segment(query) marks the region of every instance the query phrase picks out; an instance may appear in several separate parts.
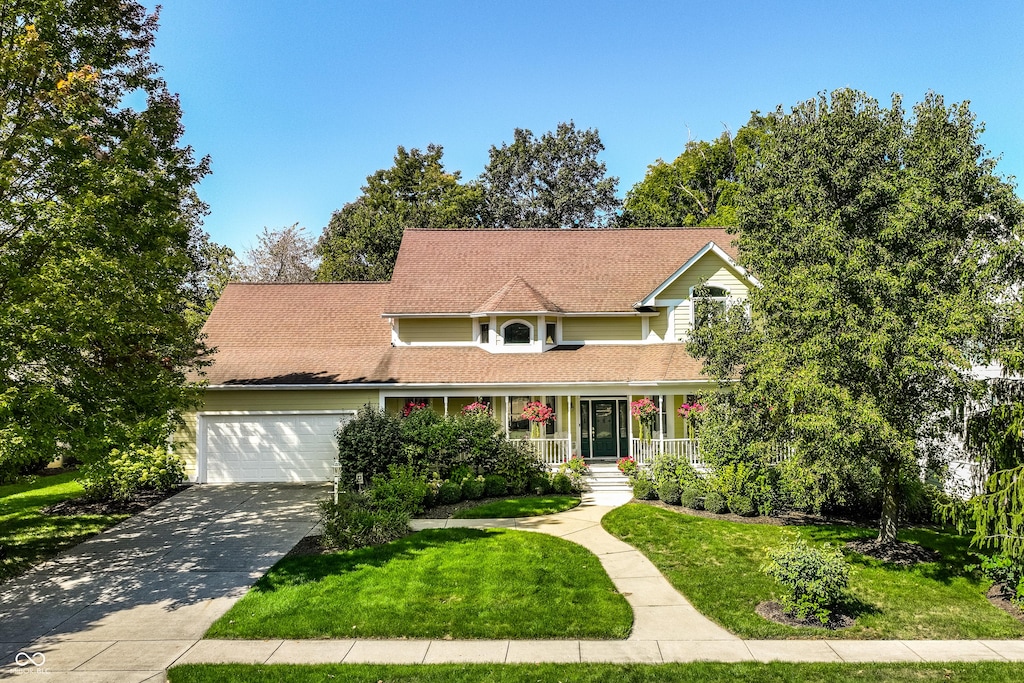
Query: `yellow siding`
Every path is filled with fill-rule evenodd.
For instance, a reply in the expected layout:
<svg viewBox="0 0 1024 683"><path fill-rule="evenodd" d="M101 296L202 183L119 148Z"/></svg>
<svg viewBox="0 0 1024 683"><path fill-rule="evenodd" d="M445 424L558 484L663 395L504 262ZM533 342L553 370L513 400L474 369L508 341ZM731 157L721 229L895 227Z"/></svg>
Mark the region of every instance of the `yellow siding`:
<svg viewBox="0 0 1024 683"><path fill-rule="evenodd" d="M357 410L366 404L377 406L379 401L379 391L373 390L324 389L326 390L212 390L206 392L203 411L248 411L311 410Z"/></svg>
<svg viewBox="0 0 1024 683"><path fill-rule="evenodd" d="M399 338L405 342L466 342L473 341L473 324L470 318L411 318L399 320Z"/></svg>
<svg viewBox="0 0 1024 683"><path fill-rule="evenodd" d="M640 317L565 317L562 322L562 338L566 341L636 341L642 340L642 325Z"/></svg>
<svg viewBox="0 0 1024 683"><path fill-rule="evenodd" d="M664 307L659 307L657 316L649 318L650 328L659 338L664 339L668 331L669 313L669 309Z"/></svg>
<svg viewBox="0 0 1024 683"><path fill-rule="evenodd" d="M183 459L185 463L186 475L189 480L194 480L196 475L197 437L196 439L197 416L194 412L183 415L184 424L177 428L172 438L172 449L174 453Z"/></svg>
<svg viewBox="0 0 1024 683"><path fill-rule="evenodd" d="M689 299L675 308L674 327L674 341L684 340L692 328L691 321L691 305Z"/></svg>
<svg viewBox="0 0 1024 683"><path fill-rule="evenodd" d="M746 297L748 289L747 285L742 281L737 273L716 254L708 252L662 292L657 298L667 300L677 300L688 299L690 295L690 289L703 281L709 285L725 288L732 297Z"/></svg>

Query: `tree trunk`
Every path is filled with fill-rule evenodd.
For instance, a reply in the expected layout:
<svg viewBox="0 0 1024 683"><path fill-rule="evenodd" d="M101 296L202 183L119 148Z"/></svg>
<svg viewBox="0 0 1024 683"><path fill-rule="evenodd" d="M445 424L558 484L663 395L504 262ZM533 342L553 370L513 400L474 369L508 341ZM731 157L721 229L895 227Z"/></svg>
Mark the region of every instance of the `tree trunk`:
<svg viewBox="0 0 1024 683"><path fill-rule="evenodd" d="M876 542L881 544L895 542L897 538L900 501L899 468L894 466L883 466L881 470L882 486L882 505L879 526L879 534Z"/></svg>

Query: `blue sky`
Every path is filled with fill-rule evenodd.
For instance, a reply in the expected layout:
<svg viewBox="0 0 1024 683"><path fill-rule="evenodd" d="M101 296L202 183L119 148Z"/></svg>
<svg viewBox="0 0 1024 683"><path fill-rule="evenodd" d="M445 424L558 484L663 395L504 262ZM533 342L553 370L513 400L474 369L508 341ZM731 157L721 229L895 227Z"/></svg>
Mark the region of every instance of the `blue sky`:
<svg viewBox="0 0 1024 683"><path fill-rule="evenodd" d="M297 222L318 236L334 211L358 196L368 174L391 165L396 145L423 148L431 141L444 146L446 168L477 177L487 160L489 147L510 140L515 126L542 133L567 120L600 130L608 172L619 177L622 196L657 158L674 159L689 137L706 140L745 124L751 111L788 107L824 91L851 85L887 103L892 92L902 93L908 108L930 89L953 101L968 100L987 130L982 140L992 153L1003 155L998 171L1024 180L1024 135L1020 129L1024 107L1024 2L661 2L434 2L266 0L172 0L163 8L154 56L172 90L181 95L187 143L212 159L213 174L202 182L199 194L212 208L205 225L215 240L242 252L265 226L275 228Z"/></svg>

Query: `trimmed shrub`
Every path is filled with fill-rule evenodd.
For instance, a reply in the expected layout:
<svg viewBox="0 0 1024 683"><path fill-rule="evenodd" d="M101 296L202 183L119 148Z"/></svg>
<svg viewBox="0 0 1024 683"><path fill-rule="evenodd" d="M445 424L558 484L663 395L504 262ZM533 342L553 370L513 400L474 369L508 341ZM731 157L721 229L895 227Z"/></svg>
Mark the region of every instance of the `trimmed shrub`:
<svg viewBox="0 0 1024 683"><path fill-rule="evenodd" d="M342 473L342 480L345 486L354 486L356 473L363 473L365 481L371 481L374 475L386 474L390 465L411 464L403 456L401 432L401 418L377 408L367 405L360 410L356 418L344 425L336 434Z"/></svg>
<svg viewBox="0 0 1024 683"><path fill-rule="evenodd" d="M577 492L583 491L584 487L585 477L590 473L590 469L583 458L574 455L570 460L559 465L558 473L563 474L568 477L571 483L571 490Z"/></svg>
<svg viewBox="0 0 1024 683"><path fill-rule="evenodd" d="M485 495L489 497L500 496L506 495L508 491L507 481L504 476L493 474L484 476L485 491Z"/></svg>
<svg viewBox="0 0 1024 683"><path fill-rule="evenodd" d="M454 421L454 432L461 451L461 456L479 473L494 471L502 445L506 440L503 424L484 412L469 412L448 418Z"/></svg>
<svg viewBox="0 0 1024 683"><path fill-rule="evenodd" d="M674 480L681 489L690 488L705 489L704 477L696 471L685 456L662 453L654 457L651 464L651 473L655 486L660 487L665 481Z"/></svg>
<svg viewBox="0 0 1024 683"><path fill-rule="evenodd" d="M633 490L634 497L638 500L650 500L656 498L656 490L654 483L647 471L642 470L629 480Z"/></svg>
<svg viewBox="0 0 1024 683"><path fill-rule="evenodd" d="M485 484L484 477L477 477L470 477L464 480L462 484L462 493L466 500L477 500L484 496Z"/></svg>
<svg viewBox="0 0 1024 683"><path fill-rule="evenodd" d="M681 493L679 483L674 480L669 479L662 482L657 488L657 492L658 498L663 502L672 505L679 505Z"/></svg>
<svg viewBox="0 0 1024 683"><path fill-rule="evenodd" d="M703 509L703 495L701 491L695 488L687 488L682 491L680 495L680 504L685 507L696 510Z"/></svg>
<svg viewBox="0 0 1024 683"><path fill-rule="evenodd" d="M146 489L169 492L182 484L185 478L184 463L180 458L167 452L166 448L145 445L130 447L124 450L113 449L107 457L81 467L79 480L88 497L96 500L129 501L138 490Z"/></svg>
<svg viewBox="0 0 1024 683"><path fill-rule="evenodd" d="M436 495L436 505L447 505L459 502L462 498L462 488L458 483L448 480L444 480L440 486Z"/></svg>
<svg viewBox="0 0 1024 683"><path fill-rule="evenodd" d="M508 492L515 494L525 493L530 479L536 476L546 474L546 469L534 450L528 443L521 441L506 441L501 444L496 457L492 472L503 477L506 482Z"/></svg>
<svg viewBox="0 0 1024 683"><path fill-rule="evenodd" d="M572 481L568 474L559 471L552 479L552 488L555 493L562 494L567 494L572 493L575 489Z"/></svg>
<svg viewBox="0 0 1024 683"><path fill-rule="evenodd" d="M749 497L741 495L733 495L728 498L728 509L735 514L742 516L752 516L757 512L753 502Z"/></svg>
<svg viewBox="0 0 1024 683"><path fill-rule="evenodd" d="M388 471L388 475L375 475L367 493L369 502L372 507L379 509L402 511L412 515L422 512L429 488L425 477L418 475L412 466L397 466L391 465Z"/></svg>
<svg viewBox="0 0 1024 683"><path fill-rule="evenodd" d="M704 509L715 514L720 514L726 511L727 507L726 499L719 493L715 491L711 491L706 494L704 498Z"/></svg>
<svg viewBox="0 0 1024 683"><path fill-rule="evenodd" d="M840 549L827 543L821 548L812 547L796 533L792 533L784 544L768 552L768 560L762 567L763 572L782 584L783 592L780 602L787 613L801 619L817 618L822 624L827 624L832 610L841 599L849 579L849 567Z"/></svg>
<svg viewBox="0 0 1024 683"><path fill-rule="evenodd" d="M544 495L550 493L552 485L549 477L537 475L531 478L528 487L530 492L539 495Z"/></svg>
<svg viewBox="0 0 1024 683"><path fill-rule="evenodd" d="M405 512L397 510L379 509L370 507L367 500L358 494L347 494L340 497L337 505L330 499L319 501L320 515L324 542L328 547L345 550L390 542L407 534L410 516Z"/></svg>

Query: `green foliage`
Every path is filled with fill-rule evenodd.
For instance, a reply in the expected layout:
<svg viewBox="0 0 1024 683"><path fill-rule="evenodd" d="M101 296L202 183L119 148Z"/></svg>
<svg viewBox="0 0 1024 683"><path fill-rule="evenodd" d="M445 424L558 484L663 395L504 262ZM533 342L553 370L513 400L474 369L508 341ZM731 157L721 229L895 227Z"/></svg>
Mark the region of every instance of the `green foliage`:
<svg viewBox="0 0 1024 683"><path fill-rule="evenodd" d="M390 280L404 230L408 227L425 228L479 228L478 212L482 193L477 187L460 183L460 172L447 172L442 162L443 147L431 143L425 152L398 146L392 168L380 170L367 178L360 197L333 213L316 246L316 253L321 259L317 275L319 281Z"/></svg>
<svg viewBox="0 0 1024 683"><path fill-rule="evenodd" d="M1024 608L1024 564L1020 560L1004 554L999 554L992 556L978 555L980 562L978 567L987 579L996 584L1001 584L1009 595L1011 600L1019 607Z"/></svg>
<svg viewBox="0 0 1024 683"><path fill-rule="evenodd" d="M185 470L183 461L175 455L169 454L164 447L154 447L144 445L112 450L107 458L86 463L79 471L79 479L87 496L94 499L127 502L141 489L172 491L185 481Z"/></svg>
<svg viewBox="0 0 1024 683"><path fill-rule="evenodd" d="M680 489L689 488L703 489L705 485L704 477L696 471L685 456L666 453L659 453L654 458L650 467L654 485L659 488L665 483L669 481L675 482Z"/></svg>
<svg viewBox="0 0 1024 683"><path fill-rule="evenodd" d="M482 218L484 226L498 228L598 228L607 226L621 205L615 194L618 178L605 176L607 166L596 157L604 148L596 129L580 130L571 122L558 124L555 133L547 132L536 139L528 129L515 129L513 143L491 148L489 161L480 177L480 184L483 190Z"/></svg>
<svg viewBox="0 0 1024 683"><path fill-rule="evenodd" d="M985 493L969 500L965 514L960 515L961 528L969 520L974 530L972 542L982 548L991 548L1010 558L1019 565L1024 565L1024 465L1015 468L996 472L987 479Z"/></svg>
<svg viewBox="0 0 1024 683"><path fill-rule="evenodd" d="M683 490L680 495L680 505L689 509L700 510L704 508L704 501L703 503L704 494L700 489L690 487Z"/></svg>
<svg viewBox="0 0 1024 683"><path fill-rule="evenodd" d="M538 475L530 478L528 488L529 492L539 495L545 495L551 492L552 488L551 478L548 476Z"/></svg>
<svg viewBox="0 0 1024 683"><path fill-rule="evenodd" d="M459 502L463 496L462 488L459 483L449 480L445 480L438 489L435 496L435 502L439 505L447 505Z"/></svg>
<svg viewBox="0 0 1024 683"><path fill-rule="evenodd" d="M995 175L995 162L978 142L980 128L966 103L947 106L940 96L929 93L908 117L897 95L888 109L862 93L844 89L762 117L756 163L743 165L737 205L741 261L763 284L749 292L749 315L740 307L698 318L709 320L694 331L688 346L714 378L740 377L729 396L734 410L755 435L747 441L793 443L803 458L821 472L878 469L881 488L880 541L895 540L904 479L917 469L926 439L940 434L945 426L933 417L969 397L975 386L968 370L983 357L1002 292L1006 251L1020 252L1019 230L1024 210L1011 185Z"/></svg>
<svg viewBox="0 0 1024 683"><path fill-rule="evenodd" d="M734 226L736 222L735 200L739 187L739 165L752 155L751 145L756 142L758 133L756 119L740 130L734 140L727 131L714 141L689 141L682 154L671 163L660 160L650 165L644 178L627 193L621 223L631 227L698 226Z"/></svg>
<svg viewBox="0 0 1024 683"><path fill-rule="evenodd" d="M758 511L750 497L739 494L734 494L728 497L727 502L729 510L733 513L740 516L754 516Z"/></svg>
<svg viewBox="0 0 1024 683"><path fill-rule="evenodd" d="M572 491L579 492L583 490L584 486L585 477L590 473L590 469L583 458L574 455L573 457L559 465L558 473L566 475L570 481Z"/></svg>
<svg viewBox="0 0 1024 683"><path fill-rule="evenodd" d="M485 487L485 495L489 497L502 496L508 494L508 486L506 478L500 475L485 475L484 479Z"/></svg>
<svg viewBox="0 0 1024 683"><path fill-rule="evenodd" d="M722 494L716 491L709 491L704 498L704 509L709 512L716 514L720 514L725 512L727 508L727 500Z"/></svg>
<svg viewBox="0 0 1024 683"><path fill-rule="evenodd" d="M533 477L545 474L547 470L531 446L527 443L522 441L503 441L498 449L492 468L492 472L503 477L507 483L509 493L520 494L526 491L528 483Z"/></svg>
<svg viewBox="0 0 1024 683"><path fill-rule="evenodd" d="M717 467L707 481L707 490L720 493L725 499L733 495L746 493L748 487L754 479L755 473L753 469L744 463L739 463Z"/></svg>
<svg viewBox="0 0 1024 683"><path fill-rule="evenodd" d="M355 486L355 474L362 473L365 481L371 481L373 476L386 473L391 465L408 464L402 453L402 424L398 417L376 407L365 405L358 413L356 418L348 422L336 434L342 478L346 485Z"/></svg>
<svg viewBox="0 0 1024 683"><path fill-rule="evenodd" d="M372 477L372 482L367 494L370 505L377 509L405 512L411 516L423 511L428 492L428 484L425 477L417 473L414 467L390 465L387 475L377 474Z"/></svg>
<svg viewBox="0 0 1024 683"><path fill-rule="evenodd" d="M467 477L462 483L462 494L466 500L476 500L482 498L485 492L485 481L483 476Z"/></svg>
<svg viewBox="0 0 1024 683"><path fill-rule="evenodd" d="M657 495L657 488L648 470L642 469L629 479L632 487L634 497L639 500L649 500L654 499Z"/></svg>
<svg viewBox="0 0 1024 683"><path fill-rule="evenodd" d="M557 472L552 478L552 488L555 493L560 494L569 494L576 490L574 483L568 474L564 472Z"/></svg>
<svg viewBox="0 0 1024 683"><path fill-rule="evenodd" d="M673 479L665 479L658 485L657 490L658 499L667 504L674 505L679 505L681 501L681 492L679 482Z"/></svg>
<svg viewBox="0 0 1024 683"><path fill-rule="evenodd" d="M822 624L827 624L833 610L842 598L849 581L850 569L840 549L825 543L823 547L812 547L802 536L792 533L783 545L768 552L768 560L762 567L762 571L779 582L783 588L783 595L780 601L785 611L801 619L818 618Z"/></svg>
<svg viewBox="0 0 1024 683"><path fill-rule="evenodd" d="M0 375L0 470L6 473L69 453L84 461L104 459L112 448L164 443L182 412L197 406L201 389L186 382L187 373L206 364L198 337L200 320L191 313L204 305L201 219L206 210L194 188L208 172L208 159L196 160L192 149L182 143L181 109L150 57L158 21L142 4L131 0L89 0L75 3L20 2L6 5L0 16L0 89L5 95L0 120Z"/></svg>
<svg viewBox="0 0 1024 683"><path fill-rule="evenodd" d="M324 542L328 547L345 550L387 543L402 537L408 533L410 516L408 511L375 507L362 496L357 494L342 494L337 504L327 499L319 501L320 520Z"/></svg>

